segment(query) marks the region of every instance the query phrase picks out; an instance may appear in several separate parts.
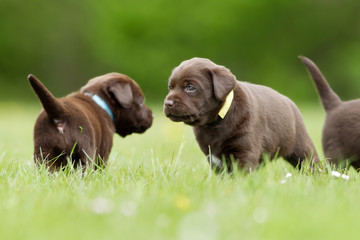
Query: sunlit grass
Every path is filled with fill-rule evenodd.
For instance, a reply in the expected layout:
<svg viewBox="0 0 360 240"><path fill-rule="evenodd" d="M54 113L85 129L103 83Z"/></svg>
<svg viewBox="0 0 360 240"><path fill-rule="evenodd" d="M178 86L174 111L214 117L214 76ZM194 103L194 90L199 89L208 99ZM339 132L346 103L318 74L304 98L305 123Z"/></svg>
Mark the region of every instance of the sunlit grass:
<svg viewBox="0 0 360 240"><path fill-rule="evenodd" d="M191 128L180 123L173 123L164 117L159 106L154 107L155 118L153 127L143 135L135 134L124 139L114 135L114 144L107 168L103 171L96 171L68 168L55 174L49 174L45 167L35 168L32 158L32 128L41 106L35 105L0 104L1 115L0 128L0 239L327 239L346 238L353 239L358 229L357 220L360 207L357 202L360 196L359 176L353 169L348 170L349 180L332 176L330 171L314 174L297 170L283 160L269 161L257 170L249 174L237 171L232 175L217 175L210 171L206 158L199 149L193 135ZM323 113L320 107L300 107L311 136L319 150Z"/></svg>

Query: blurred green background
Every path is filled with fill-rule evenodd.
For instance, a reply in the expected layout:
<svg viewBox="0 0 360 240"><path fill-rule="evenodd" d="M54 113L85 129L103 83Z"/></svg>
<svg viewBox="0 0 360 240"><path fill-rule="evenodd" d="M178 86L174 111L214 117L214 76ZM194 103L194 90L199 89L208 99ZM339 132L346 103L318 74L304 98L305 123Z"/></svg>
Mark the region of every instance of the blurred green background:
<svg viewBox="0 0 360 240"><path fill-rule="evenodd" d="M209 58L218 64L227 66L241 80L267 85L290 97L297 103L317 103L317 95L312 83L297 55L305 55L314 60L324 72L335 91L344 99L360 97L360 0L307 0L299 1L277 0L239 0L221 1L203 0L193 1L145 0L131 1L101 0L56 1L34 0L0 0L0 101L27 101L36 99L25 77L30 73L36 74L56 96L60 97L77 90L89 79L95 76L114 71L127 74L139 83L149 102L162 102L167 92L167 81L172 69L184 60L196 56Z"/></svg>

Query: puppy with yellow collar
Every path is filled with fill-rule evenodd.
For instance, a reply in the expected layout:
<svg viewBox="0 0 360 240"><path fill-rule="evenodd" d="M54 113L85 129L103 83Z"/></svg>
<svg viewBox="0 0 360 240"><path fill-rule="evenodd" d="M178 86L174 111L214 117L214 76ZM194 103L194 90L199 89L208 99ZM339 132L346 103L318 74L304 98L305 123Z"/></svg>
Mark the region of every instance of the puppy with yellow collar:
<svg viewBox="0 0 360 240"><path fill-rule="evenodd" d="M225 165L230 173L234 168L233 164L249 171L257 167L262 161L263 153L267 154L272 158L280 156L290 162L294 167L299 165L301 167L305 159L317 163L319 160L314 146L307 132L301 115L297 107L290 99L270 88L264 86L238 81L229 69L214 63L208 59L200 58L193 58L183 62L173 70L169 80L169 92L164 102L164 114L173 121L180 122L193 126L194 133L201 149L209 158L210 164L220 171Z"/></svg>

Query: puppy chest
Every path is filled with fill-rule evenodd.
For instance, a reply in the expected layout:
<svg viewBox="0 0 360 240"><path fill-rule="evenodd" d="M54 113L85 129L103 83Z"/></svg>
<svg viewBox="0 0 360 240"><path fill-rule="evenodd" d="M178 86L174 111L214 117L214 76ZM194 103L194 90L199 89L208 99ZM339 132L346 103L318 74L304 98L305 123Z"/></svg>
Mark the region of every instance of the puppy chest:
<svg viewBox="0 0 360 240"><path fill-rule="evenodd" d="M212 134L200 132L194 134L198 143L203 153L204 153L207 155L211 153L211 154L216 155L221 155L224 141L224 139L217 134Z"/></svg>

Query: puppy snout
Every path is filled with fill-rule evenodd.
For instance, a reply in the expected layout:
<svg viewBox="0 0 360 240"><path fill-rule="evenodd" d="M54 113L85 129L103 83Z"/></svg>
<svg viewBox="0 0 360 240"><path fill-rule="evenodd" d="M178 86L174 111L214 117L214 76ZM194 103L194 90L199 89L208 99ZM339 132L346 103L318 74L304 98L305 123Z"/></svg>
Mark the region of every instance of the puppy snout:
<svg viewBox="0 0 360 240"><path fill-rule="evenodd" d="M172 108L175 104L174 100L172 100L166 99L164 103L167 108Z"/></svg>
<svg viewBox="0 0 360 240"><path fill-rule="evenodd" d="M146 107L145 111L143 111L142 121L140 129L141 128L145 129L144 130L144 131L149 128L152 124L154 116L152 112L149 108Z"/></svg>

